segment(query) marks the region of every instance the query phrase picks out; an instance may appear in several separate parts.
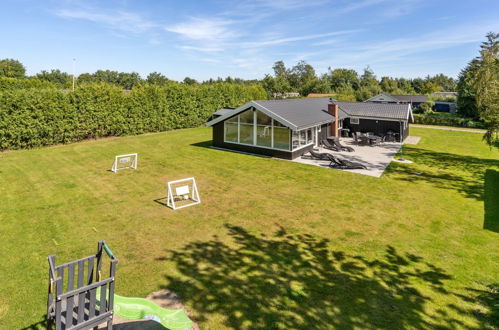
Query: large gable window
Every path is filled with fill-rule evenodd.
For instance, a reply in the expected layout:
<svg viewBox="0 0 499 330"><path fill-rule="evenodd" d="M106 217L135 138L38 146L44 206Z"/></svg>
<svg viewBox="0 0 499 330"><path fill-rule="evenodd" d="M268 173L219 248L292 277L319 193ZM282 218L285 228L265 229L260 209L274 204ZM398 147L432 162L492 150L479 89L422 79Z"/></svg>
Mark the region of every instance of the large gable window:
<svg viewBox="0 0 499 330"><path fill-rule="evenodd" d="M256 111L257 123L257 128L256 144L259 146L268 147L272 147L272 118L259 111Z"/></svg>
<svg viewBox="0 0 499 330"><path fill-rule="evenodd" d="M282 150L290 150L290 129L263 113L257 110L249 109L236 116L229 119L224 122L224 141L226 142L243 144Z"/></svg>
<svg viewBox="0 0 499 330"><path fill-rule="evenodd" d="M254 116L253 109L252 111L251 109L244 112L239 115L239 143L244 144L248 144L252 145L254 141L253 137L254 125Z"/></svg>
<svg viewBox="0 0 499 330"><path fill-rule="evenodd" d="M239 138L238 135L238 126L239 116L235 116L225 121L224 128L225 140L228 142L235 142L237 143Z"/></svg>

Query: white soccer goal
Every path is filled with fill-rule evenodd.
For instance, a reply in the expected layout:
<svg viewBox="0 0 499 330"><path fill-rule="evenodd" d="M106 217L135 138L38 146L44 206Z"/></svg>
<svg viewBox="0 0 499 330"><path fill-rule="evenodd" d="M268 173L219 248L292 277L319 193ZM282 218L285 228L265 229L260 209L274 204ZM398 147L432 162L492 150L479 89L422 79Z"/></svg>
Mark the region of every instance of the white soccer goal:
<svg viewBox="0 0 499 330"><path fill-rule="evenodd" d="M130 168L137 169L138 159L138 154L136 153L131 153L133 154L119 155L115 156L115 159L111 170L112 172L116 172L119 170L126 169Z"/></svg>
<svg viewBox="0 0 499 330"><path fill-rule="evenodd" d="M167 205L174 210L194 205L201 203L195 179L193 178L188 178L174 181L169 181L167 184Z"/></svg>

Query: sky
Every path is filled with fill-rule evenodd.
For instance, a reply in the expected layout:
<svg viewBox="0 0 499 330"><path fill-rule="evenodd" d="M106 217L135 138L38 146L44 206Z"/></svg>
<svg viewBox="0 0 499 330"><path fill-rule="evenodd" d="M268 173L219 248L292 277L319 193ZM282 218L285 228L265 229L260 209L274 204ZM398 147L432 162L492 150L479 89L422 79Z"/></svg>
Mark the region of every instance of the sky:
<svg viewBox="0 0 499 330"><path fill-rule="evenodd" d="M327 72L328 68L349 68L361 72L368 65L378 77L384 76L414 78L441 73L455 77L468 61L478 55L479 46L488 31L499 32L499 0L452 1L440 0L215 0L206 1L182 0L130 1L58 0L0 0L0 58L13 58L22 62L30 75L45 70L57 69L76 74L104 69L138 73L145 78L150 72L159 72L171 79L180 80L187 76L200 80L227 76L258 80L271 71L273 63L282 59L288 68L303 60L312 65L319 74Z"/></svg>

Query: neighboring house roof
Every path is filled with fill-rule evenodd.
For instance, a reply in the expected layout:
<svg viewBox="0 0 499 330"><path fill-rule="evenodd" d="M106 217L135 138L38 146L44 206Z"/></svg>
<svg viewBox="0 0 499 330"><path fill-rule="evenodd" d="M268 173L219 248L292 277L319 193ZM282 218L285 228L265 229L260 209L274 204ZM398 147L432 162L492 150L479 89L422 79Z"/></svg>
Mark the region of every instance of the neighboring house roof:
<svg viewBox="0 0 499 330"><path fill-rule="evenodd" d="M344 111L349 117L360 117L385 120L407 120L412 117L412 108L410 104L384 103L356 102L346 102L334 101L334 103L338 104L339 109Z"/></svg>
<svg viewBox="0 0 499 330"><path fill-rule="evenodd" d="M458 93L456 92L435 92L432 94L436 96L451 97L457 97Z"/></svg>
<svg viewBox="0 0 499 330"><path fill-rule="evenodd" d="M325 94L315 93L311 93L306 96L309 98L313 98L322 97L320 98L327 97L334 97L334 94Z"/></svg>
<svg viewBox="0 0 499 330"><path fill-rule="evenodd" d="M390 94L390 96L402 102L426 102L428 101L428 97L425 95L396 95Z"/></svg>
<svg viewBox="0 0 499 330"><path fill-rule="evenodd" d="M232 113L232 111L236 108L222 108L220 109L219 109L212 114L215 116L222 116L228 113Z"/></svg>
<svg viewBox="0 0 499 330"><path fill-rule="evenodd" d="M334 121L335 117L328 113L327 109L330 98L304 98L301 99L267 100L259 100L249 102L227 114L209 121L205 126L211 126L217 123L225 120L252 107L259 110L293 130L297 130Z"/></svg>
<svg viewBox="0 0 499 330"><path fill-rule="evenodd" d="M363 102L368 102L373 101L380 97L381 96L383 96L388 99L387 101L393 100L395 102L406 102L404 103L413 102L423 103L428 101L428 97L425 95L407 95L393 94L381 93Z"/></svg>

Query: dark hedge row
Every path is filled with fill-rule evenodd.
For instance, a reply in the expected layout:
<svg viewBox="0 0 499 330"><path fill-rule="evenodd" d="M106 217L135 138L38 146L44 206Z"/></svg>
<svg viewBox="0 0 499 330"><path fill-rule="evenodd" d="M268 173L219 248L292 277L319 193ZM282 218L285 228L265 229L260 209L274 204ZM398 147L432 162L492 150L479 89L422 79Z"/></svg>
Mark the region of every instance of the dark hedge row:
<svg viewBox="0 0 499 330"><path fill-rule="evenodd" d="M29 148L80 141L85 139L112 136L130 135L184 128L195 127L205 123L216 109L223 107L236 107L250 100L266 98L266 93L260 85L243 85L222 83L209 85L189 85L173 83L166 86L144 85L136 88L125 94L120 88L107 84L94 84L82 85L73 92L54 89L8 89L0 90L0 150Z"/></svg>

